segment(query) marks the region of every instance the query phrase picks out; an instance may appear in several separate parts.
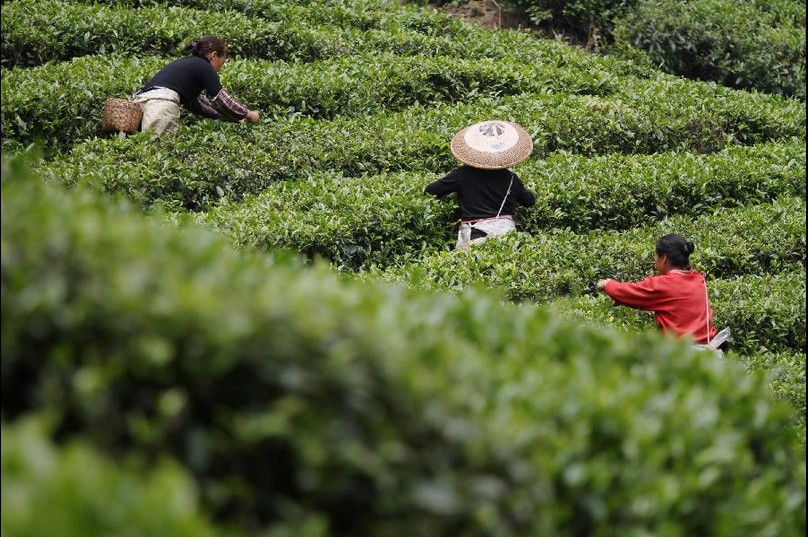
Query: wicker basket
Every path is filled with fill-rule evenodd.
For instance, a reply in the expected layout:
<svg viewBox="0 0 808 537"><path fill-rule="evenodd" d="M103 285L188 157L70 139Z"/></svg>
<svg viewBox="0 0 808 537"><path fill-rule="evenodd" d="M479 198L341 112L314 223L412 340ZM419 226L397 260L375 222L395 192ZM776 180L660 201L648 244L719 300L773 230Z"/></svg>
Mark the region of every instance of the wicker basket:
<svg viewBox="0 0 808 537"><path fill-rule="evenodd" d="M142 117L142 110L138 104L128 100L116 98L108 98L104 108L104 114L102 128L102 132L113 132L117 131L131 134L139 131Z"/></svg>

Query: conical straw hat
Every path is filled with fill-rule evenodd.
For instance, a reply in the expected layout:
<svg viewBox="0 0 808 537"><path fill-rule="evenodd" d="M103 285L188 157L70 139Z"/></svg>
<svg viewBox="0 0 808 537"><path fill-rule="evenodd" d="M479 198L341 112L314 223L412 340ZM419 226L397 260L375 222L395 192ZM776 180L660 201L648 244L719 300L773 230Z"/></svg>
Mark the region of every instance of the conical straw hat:
<svg viewBox="0 0 808 537"><path fill-rule="evenodd" d="M453 136L451 143L451 152L460 161L471 166L484 169L499 169L511 167L527 159L532 152L533 144L530 135L520 126L513 122L497 120L490 120L474 124L461 130Z"/></svg>

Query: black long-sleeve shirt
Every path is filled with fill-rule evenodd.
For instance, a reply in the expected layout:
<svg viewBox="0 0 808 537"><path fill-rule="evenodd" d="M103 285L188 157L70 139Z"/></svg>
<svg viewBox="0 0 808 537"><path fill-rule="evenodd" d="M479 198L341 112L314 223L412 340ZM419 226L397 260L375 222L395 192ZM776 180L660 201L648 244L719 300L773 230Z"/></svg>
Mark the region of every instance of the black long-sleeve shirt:
<svg viewBox="0 0 808 537"><path fill-rule="evenodd" d="M525 187L517 174L507 169L488 170L463 165L456 168L444 177L427 185L424 189L425 193L431 194L441 197L457 191L461 220L471 220L494 217L498 214L505 215L512 215L516 205L532 206L535 202L535 196L529 191ZM506 199L505 198L512 177L513 183Z"/></svg>
<svg viewBox="0 0 808 537"><path fill-rule="evenodd" d="M194 113L201 116L233 122L238 122L246 117L249 109L231 96L222 86L218 74L209 61L201 56L187 56L173 61L163 68L144 86L144 90L157 87L167 88L175 91L180 95L181 103ZM208 97L201 94L204 90Z"/></svg>

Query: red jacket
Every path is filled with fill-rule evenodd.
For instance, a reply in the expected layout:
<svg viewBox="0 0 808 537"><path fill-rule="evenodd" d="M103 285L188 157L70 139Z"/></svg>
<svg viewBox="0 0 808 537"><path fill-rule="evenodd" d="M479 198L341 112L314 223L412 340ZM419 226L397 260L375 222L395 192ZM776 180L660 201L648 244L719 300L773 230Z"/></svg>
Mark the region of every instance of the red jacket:
<svg viewBox="0 0 808 537"><path fill-rule="evenodd" d="M686 271L674 270L665 275L650 276L638 282L630 283L622 283L610 279L603 289L615 302L638 309L653 311L657 322L663 332L670 332L683 336L690 336L698 343L705 344L715 336L716 330L712 324L713 311L709 304L704 276L695 270Z"/></svg>

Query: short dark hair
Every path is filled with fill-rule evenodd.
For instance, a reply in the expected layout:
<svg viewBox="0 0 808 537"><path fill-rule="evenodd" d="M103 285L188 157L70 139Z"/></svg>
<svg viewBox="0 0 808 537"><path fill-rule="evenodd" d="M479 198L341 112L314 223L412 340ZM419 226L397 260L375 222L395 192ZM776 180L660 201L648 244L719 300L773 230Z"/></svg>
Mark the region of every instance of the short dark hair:
<svg viewBox="0 0 808 537"><path fill-rule="evenodd" d="M678 234L667 234L658 240L655 247L656 255L665 255L673 267L680 269L691 269L690 260L689 259L695 248L694 244Z"/></svg>
<svg viewBox="0 0 808 537"><path fill-rule="evenodd" d="M207 54L211 52L216 52L220 56L227 57L229 53L226 45L220 38L213 36L203 36L188 43L184 46L184 51L189 52L195 56L206 57Z"/></svg>

